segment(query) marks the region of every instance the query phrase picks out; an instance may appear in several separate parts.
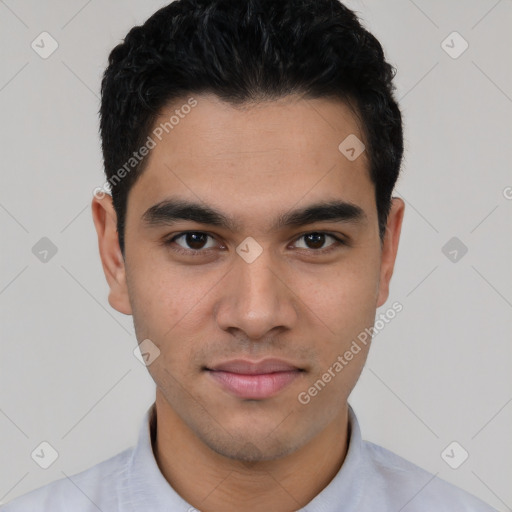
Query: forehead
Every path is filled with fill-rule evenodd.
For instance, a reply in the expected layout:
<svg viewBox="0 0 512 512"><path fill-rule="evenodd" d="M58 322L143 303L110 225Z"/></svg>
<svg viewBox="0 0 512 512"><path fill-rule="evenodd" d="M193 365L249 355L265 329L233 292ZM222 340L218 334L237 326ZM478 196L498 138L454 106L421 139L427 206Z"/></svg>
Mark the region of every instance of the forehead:
<svg viewBox="0 0 512 512"><path fill-rule="evenodd" d="M357 118L349 106L337 100L300 98L295 96L237 108L211 95L194 95L176 101L162 109L150 134L155 144L151 150L144 171L128 196L138 213L172 195L203 202L239 217L254 215L264 216L301 203L305 205L328 199L338 199L357 204L369 214L374 200L374 189L368 173L368 158L365 150L355 159L349 159L343 151L347 140L358 150L362 148L363 135Z"/></svg>
<svg viewBox="0 0 512 512"><path fill-rule="evenodd" d="M161 110L153 126L152 133L156 133L157 149L151 153L158 155L170 148L176 157L228 159L245 158L250 154L273 151L286 152L302 157L306 153L313 156L326 151L339 157L339 143L349 135L355 135L362 141L363 136L356 116L349 106L340 100L328 99L308 99L294 94L277 100L237 106L227 103L212 94L192 96L176 100ZM186 147L180 144L187 139ZM192 107L188 106L192 101L196 104Z"/></svg>

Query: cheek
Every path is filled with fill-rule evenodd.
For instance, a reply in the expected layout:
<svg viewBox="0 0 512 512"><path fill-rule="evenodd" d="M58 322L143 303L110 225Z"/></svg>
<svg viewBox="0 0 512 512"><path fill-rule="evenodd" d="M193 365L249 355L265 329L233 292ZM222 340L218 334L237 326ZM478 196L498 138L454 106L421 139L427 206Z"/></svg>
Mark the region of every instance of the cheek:
<svg viewBox="0 0 512 512"><path fill-rule="evenodd" d="M187 269L169 265L161 265L159 269L154 264L148 265L143 261L130 267L132 271L126 272L136 334L138 340L150 339L160 350L159 364L163 362L166 368L172 369L173 373L185 371L197 347L197 339L203 339L199 334L211 318L209 311L208 292L212 293L220 279L218 275L206 271L200 275L198 266Z"/></svg>
<svg viewBox="0 0 512 512"><path fill-rule="evenodd" d="M169 269L165 272L153 262L146 261L142 258L136 259L132 256L127 267L127 282L136 333L138 341L149 338L161 349L162 338L180 318L180 299L179 294L180 286L169 274Z"/></svg>
<svg viewBox="0 0 512 512"><path fill-rule="evenodd" d="M369 322L373 322L376 308L378 277L378 265L353 258L330 268L325 269L315 275L303 276L300 281L301 294L305 303L334 335L341 335L343 339L351 335L357 334L354 330L366 327Z"/></svg>
<svg viewBox="0 0 512 512"><path fill-rule="evenodd" d="M127 276L131 301L135 304L139 320L145 320L155 327L167 322L169 328L198 304L205 293L204 289L208 283L196 272L195 274L189 270L155 258L146 258L142 254L138 259L131 262Z"/></svg>

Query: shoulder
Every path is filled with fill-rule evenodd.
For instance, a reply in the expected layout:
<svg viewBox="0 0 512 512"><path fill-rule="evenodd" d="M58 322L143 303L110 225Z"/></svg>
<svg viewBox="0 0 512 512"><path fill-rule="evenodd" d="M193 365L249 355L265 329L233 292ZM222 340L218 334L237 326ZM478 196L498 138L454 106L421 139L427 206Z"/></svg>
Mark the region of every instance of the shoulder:
<svg viewBox="0 0 512 512"><path fill-rule="evenodd" d="M440 512L456 510L462 512L496 512L493 508L476 497L460 488L442 479L383 447L367 441L363 441L363 448L368 468L368 477L371 481L367 482L372 499L385 499L390 505L406 512L429 512L433 510Z"/></svg>
<svg viewBox="0 0 512 512"><path fill-rule="evenodd" d="M113 509L117 510L118 495L117 491L127 477L126 472L134 448L130 448L94 466L74 475L57 480L16 498L0 507L0 512L61 512L73 510L84 512Z"/></svg>

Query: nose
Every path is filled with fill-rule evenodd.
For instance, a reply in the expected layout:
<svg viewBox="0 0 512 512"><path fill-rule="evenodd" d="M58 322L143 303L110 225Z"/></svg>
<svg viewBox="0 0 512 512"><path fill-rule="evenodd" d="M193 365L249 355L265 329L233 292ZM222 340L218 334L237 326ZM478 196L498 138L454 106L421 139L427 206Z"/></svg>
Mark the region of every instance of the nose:
<svg viewBox="0 0 512 512"><path fill-rule="evenodd" d="M265 249L256 260L250 263L238 256L224 283L224 289L216 308L216 319L220 328L229 332L242 331L245 338L255 341L265 338L271 330L290 330L296 325L298 318L298 301L297 296L286 282L286 278Z"/></svg>

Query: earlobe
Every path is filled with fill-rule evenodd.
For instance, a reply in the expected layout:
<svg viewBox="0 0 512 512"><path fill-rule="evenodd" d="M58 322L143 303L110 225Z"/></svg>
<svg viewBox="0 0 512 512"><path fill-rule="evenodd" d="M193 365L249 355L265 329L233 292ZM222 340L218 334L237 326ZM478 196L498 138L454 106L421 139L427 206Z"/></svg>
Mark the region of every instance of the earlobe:
<svg viewBox="0 0 512 512"><path fill-rule="evenodd" d="M132 314L126 281L125 262L119 244L117 229L117 218L111 195L105 194L102 198L94 197L91 206L93 219L98 238L98 243L100 256L105 276L110 289L108 300L110 305L119 312L128 315Z"/></svg>
<svg viewBox="0 0 512 512"><path fill-rule="evenodd" d="M388 298L389 294L389 285L393 272L399 244L402 224L405 208L405 204L402 199L394 197L392 200L392 206L388 217L386 230L381 255L381 268L378 292L377 307L382 306Z"/></svg>

